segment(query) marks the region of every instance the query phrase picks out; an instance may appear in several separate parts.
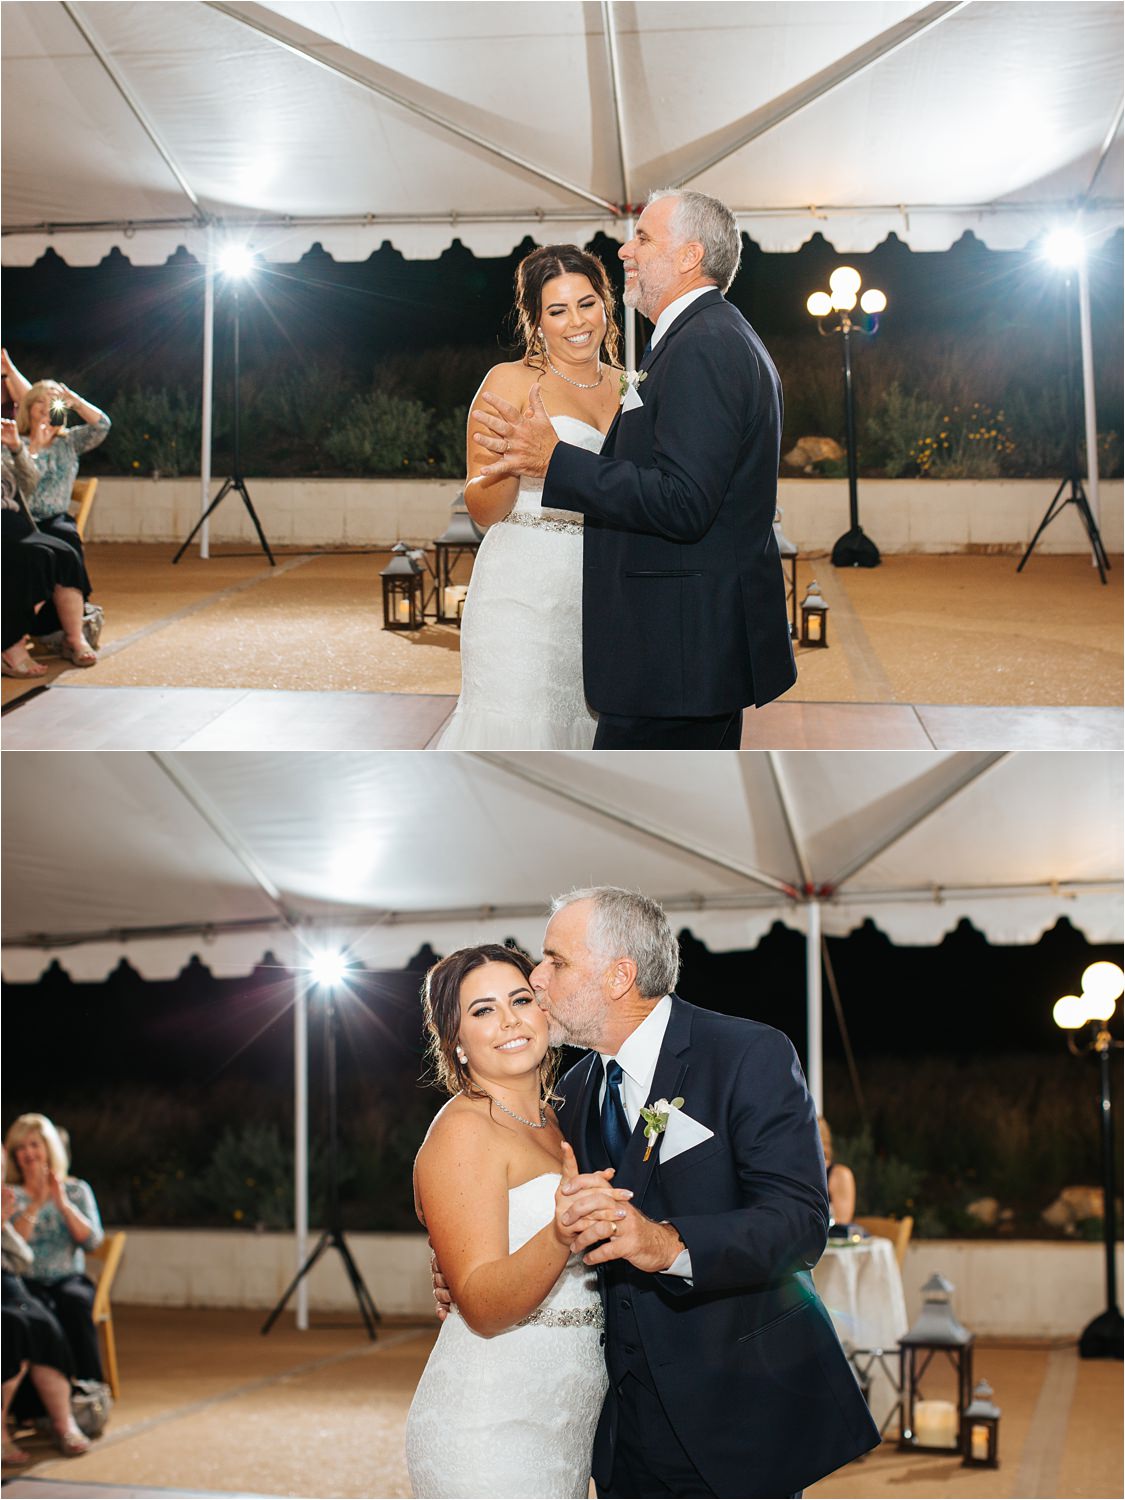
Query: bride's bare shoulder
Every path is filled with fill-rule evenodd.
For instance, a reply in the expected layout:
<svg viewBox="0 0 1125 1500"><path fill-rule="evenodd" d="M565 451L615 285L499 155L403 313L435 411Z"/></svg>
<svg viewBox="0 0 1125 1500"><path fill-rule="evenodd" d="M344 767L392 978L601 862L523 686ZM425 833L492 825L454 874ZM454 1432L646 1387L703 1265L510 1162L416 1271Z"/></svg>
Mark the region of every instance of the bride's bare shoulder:
<svg viewBox="0 0 1125 1500"><path fill-rule="evenodd" d="M541 372L521 361L511 361L495 365L486 374L479 387L480 391L488 390L512 402L522 401L528 394L532 386L540 377Z"/></svg>
<svg viewBox="0 0 1125 1500"><path fill-rule="evenodd" d="M416 1166L423 1166L466 1151L473 1152L484 1149L485 1142L492 1134L492 1124L487 1109L482 1109L480 1102L460 1095L448 1100L431 1123L416 1159Z"/></svg>

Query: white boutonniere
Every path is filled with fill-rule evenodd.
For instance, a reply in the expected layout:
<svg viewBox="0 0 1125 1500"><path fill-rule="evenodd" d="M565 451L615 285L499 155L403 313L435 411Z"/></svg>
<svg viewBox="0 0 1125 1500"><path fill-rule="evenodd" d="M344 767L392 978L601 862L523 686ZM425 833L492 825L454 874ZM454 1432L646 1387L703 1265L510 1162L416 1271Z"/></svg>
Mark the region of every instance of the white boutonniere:
<svg viewBox="0 0 1125 1500"><path fill-rule="evenodd" d="M637 388L647 377L647 371L639 370L622 370L619 376L620 403L624 402L631 387L635 392Z"/></svg>
<svg viewBox="0 0 1125 1500"><path fill-rule="evenodd" d="M656 1100L651 1106L641 1108L640 1116L645 1122L644 1136L648 1142L643 1160L647 1162L657 1139L667 1127L670 1111L683 1109L684 1097L678 1097L670 1101L665 1099Z"/></svg>

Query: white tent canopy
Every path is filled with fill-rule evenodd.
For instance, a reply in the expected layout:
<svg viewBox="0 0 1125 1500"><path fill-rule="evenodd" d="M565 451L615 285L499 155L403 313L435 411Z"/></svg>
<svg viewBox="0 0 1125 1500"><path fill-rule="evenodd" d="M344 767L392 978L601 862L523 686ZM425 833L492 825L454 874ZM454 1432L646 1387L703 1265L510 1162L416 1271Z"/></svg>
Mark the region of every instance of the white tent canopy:
<svg viewBox="0 0 1125 1500"><path fill-rule="evenodd" d="M946 249L968 229L994 248L1023 247L1082 198L1091 235L1121 224L1121 7L1103 0L754 0L640 0L401 3L397 0L255 4L177 0L9 1L4 5L3 204L5 264L30 264L52 245L70 264L96 264L115 245L134 263L160 263L181 245L203 256L207 224L255 226L254 245L269 258L292 261L318 240L338 259L365 258L388 237L408 257L436 256L455 235L479 255L507 254L526 235L583 241L600 229L619 236L635 205L656 185L690 185L735 207L743 229L767 251L794 250L819 230L841 251L868 251L892 232L916 249Z"/></svg>
<svg viewBox="0 0 1125 1500"><path fill-rule="evenodd" d="M417 756L387 753L87 754L66 759L31 753L6 758L3 811L3 961L8 980L32 981L56 958L76 980L101 980L124 958L146 978L172 978L195 953L218 975L245 974L266 951L297 965L308 946L342 941L370 967L401 967L427 941L439 950L512 936L538 952L547 900L560 890L594 882L640 887L665 903L673 921L716 949L753 947L776 920L804 930L814 903L829 934L846 934L870 917L897 944L934 944L966 917L993 942L1033 943L1064 914L1095 943L1122 939L1122 765L1114 754L780 753L708 756L704 777L698 759L676 753ZM65 795L50 795L57 774L65 776Z"/></svg>

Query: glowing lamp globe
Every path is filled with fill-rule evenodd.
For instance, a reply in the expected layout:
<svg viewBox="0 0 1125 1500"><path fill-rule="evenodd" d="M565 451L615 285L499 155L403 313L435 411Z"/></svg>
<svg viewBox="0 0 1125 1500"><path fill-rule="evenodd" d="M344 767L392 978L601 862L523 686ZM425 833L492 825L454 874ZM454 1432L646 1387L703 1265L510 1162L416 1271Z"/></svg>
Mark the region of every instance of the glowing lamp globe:
<svg viewBox="0 0 1125 1500"><path fill-rule="evenodd" d="M256 267L257 259L255 252L246 245L238 244L229 244L222 249L218 258L219 268L223 275L235 280L241 280L249 276Z"/></svg>
<svg viewBox="0 0 1125 1500"><path fill-rule="evenodd" d="M1049 261L1059 267L1077 267L1085 258L1085 245L1083 237L1076 229L1063 227L1050 232L1044 244L1044 254Z"/></svg>
<svg viewBox="0 0 1125 1500"><path fill-rule="evenodd" d="M312 955L308 967L311 980L319 987L334 989L341 984L345 976L347 967L345 955L338 951L326 950Z"/></svg>
<svg viewBox="0 0 1125 1500"><path fill-rule="evenodd" d="M856 307L857 299L855 292L833 291L831 300L833 308L840 311L851 311Z"/></svg>
<svg viewBox="0 0 1125 1500"><path fill-rule="evenodd" d="M1055 1004L1052 1014L1056 1025L1062 1029L1077 1030L1084 1026L1089 1018L1088 1008L1085 1000L1077 996L1069 995L1060 998Z"/></svg>
<svg viewBox="0 0 1125 1500"><path fill-rule="evenodd" d="M882 312L886 309L887 301L885 294L879 290L871 288L864 292L860 300L861 309L868 314L877 314Z"/></svg>
<svg viewBox="0 0 1125 1500"><path fill-rule="evenodd" d="M842 305L835 299L839 296L857 295L861 284L861 276L853 267L843 266L834 270L829 279L829 286L834 298L835 305Z"/></svg>
<svg viewBox="0 0 1125 1500"><path fill-rule="evenodd" d="M808 297L806 305L809 314L818 318L828 316L832 310L833 306L831 297L826 292L815 292Z"/></svg>
<svg viewBox="0 0 1125 1500"><path fill-rule="evenodd" d="M1116 1008L1116 1002L1125 988L1125 975L1119 966L1110 962L1099 962L1086 968L1082 977L1082 999L1085 1004L1090 1019L1105 1022L1111 1019Z"/></svg>

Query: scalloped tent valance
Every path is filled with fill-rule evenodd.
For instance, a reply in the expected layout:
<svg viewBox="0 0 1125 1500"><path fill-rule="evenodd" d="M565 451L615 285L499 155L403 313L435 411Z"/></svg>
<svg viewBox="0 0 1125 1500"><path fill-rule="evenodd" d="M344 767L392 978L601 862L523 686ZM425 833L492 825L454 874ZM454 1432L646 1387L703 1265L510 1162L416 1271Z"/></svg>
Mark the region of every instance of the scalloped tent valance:
<svg viewBox="0 0 1125 1500"><path fill-rule="evenodd" d="M1121 224L1120 6L1100 0L879 0L802 0L798 3L570 3L566 0L502 3L197 3L180 0L103 0L98 4L10 1L4 6L3 262L26 266L51 247L72 264L95 264L115 247L135 263L161 263L180 246L203 258L208 226L239 227L268 259L293 261L318 241L338 259L364 259L388 239L408 257L435 257L456 237L478 255L505 255L527 235L584 241L600 230L621 237L633 206L666 182L698 187L733 205L743 230L767 251L795 250L819 230L842 252L868 251L893 232L916 250L946 249L968 230L993 248L1023 248L1082 200L1087 233L1098 238Z"/></svg>

